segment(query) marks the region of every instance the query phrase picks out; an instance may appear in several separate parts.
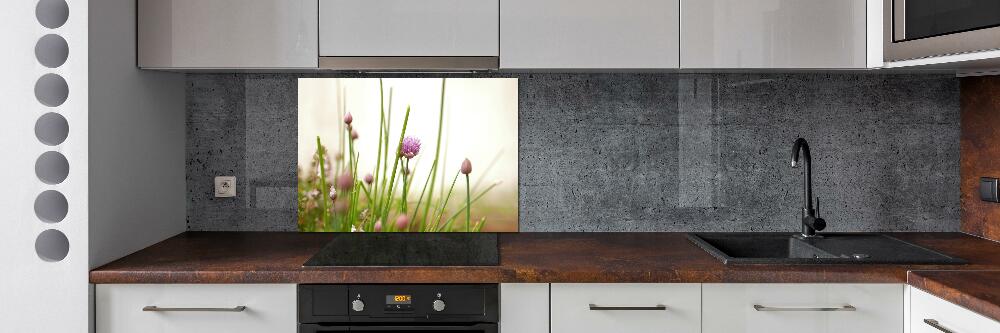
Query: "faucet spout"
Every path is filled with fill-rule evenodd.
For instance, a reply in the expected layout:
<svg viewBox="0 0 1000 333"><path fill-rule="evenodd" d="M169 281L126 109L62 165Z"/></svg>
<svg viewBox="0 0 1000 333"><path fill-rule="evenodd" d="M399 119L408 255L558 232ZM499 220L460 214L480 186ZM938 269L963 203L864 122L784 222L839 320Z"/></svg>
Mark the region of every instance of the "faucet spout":
<svg viewBox="0 0 1000 333"><path fill-rule="evenodd" d="M818 217L813 207L813 201L811 163L811 155L808 143L804 138L797 138L793 144L792 153L791 164L793 168L803 167L803 195L802 218L802 237L816 237L816 231L825 229L827 223L823 219ZM802 161L799 163L800 157Z"/></svg>
<svg viewBox="0 0 1000 333"><path fill-rule="evenodd" d="M804 138L799 138L793 143L792 156L792 168L804 167L803 178L803 208L811 210L812 206L811 159L811 155L809 146L807 142ZM800 155L801 151L802 162L799 164Z"/></svg>

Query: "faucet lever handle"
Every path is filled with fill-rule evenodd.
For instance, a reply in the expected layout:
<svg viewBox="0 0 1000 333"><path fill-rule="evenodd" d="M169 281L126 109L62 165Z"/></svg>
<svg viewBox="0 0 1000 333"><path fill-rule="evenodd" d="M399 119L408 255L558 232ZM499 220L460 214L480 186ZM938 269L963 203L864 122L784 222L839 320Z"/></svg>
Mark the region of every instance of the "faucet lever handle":
<svg viewBox="0 0 1000 333"><path fill-rule="evenodd" d="M820 200L818 194L815 198L816 203L815 204L815 213L817 218L821 217L820 216Z"/></svg>

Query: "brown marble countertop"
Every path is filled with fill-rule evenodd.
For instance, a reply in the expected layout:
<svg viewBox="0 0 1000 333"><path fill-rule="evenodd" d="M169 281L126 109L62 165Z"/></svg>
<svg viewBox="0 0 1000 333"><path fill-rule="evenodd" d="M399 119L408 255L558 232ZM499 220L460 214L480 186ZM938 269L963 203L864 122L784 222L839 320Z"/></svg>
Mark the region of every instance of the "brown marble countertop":
<svg viewBox="0 0 1000 333"><path fill-rule="evenodd" d="M687 240L684 233L517 233L499 235L500 265L487 267L302 267L303 263L331 239L331 234L282 232L186 232L96 269L90 273L90 283L416 283L577 282L681 282L702 283L725 282L800 283L841 282L905 283L909 270L1000 270L1000 243L958 233L893 233L892 236L970 261L967 265L765 265L727 266Z"/></svg>
<svg viewBox="0 0 1000 333"><path fill-rule="evenodd" d="M972 271L942 270L938 271L912 271L908 273L907 283L913 286L950 302L961 306L998 321L1000 321L1000 284L1000 270Z"/></svg>
<svg viewBox="0 0 1000 333"><path fill-rule="evenodd" d="M500 265L485 267L454 266L446 267L302 267L303 263L326 244L333 236L322 233L263 232L186 232L91 271L90 282L96 284L119 283L449 283L556 282L729 283L907 283L994 319L1000 320L1000 276L1000 243L960 233L890 233L894 237L967 260L969 265L725 265L686 239L684 233L520 233L499 235Z"/></svg>

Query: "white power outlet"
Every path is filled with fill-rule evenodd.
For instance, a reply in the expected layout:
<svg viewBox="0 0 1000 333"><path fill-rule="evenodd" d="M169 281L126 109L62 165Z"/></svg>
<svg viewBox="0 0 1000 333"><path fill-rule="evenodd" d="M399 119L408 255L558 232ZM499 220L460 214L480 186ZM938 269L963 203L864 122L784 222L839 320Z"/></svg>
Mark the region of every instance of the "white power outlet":
<svg viewBox="0 0 1000 333"><path fill-rule="evenodd" d="M236 197L236 177L232 176L220 176L215 178L214 182L215 186L215 197Z"/></svg>

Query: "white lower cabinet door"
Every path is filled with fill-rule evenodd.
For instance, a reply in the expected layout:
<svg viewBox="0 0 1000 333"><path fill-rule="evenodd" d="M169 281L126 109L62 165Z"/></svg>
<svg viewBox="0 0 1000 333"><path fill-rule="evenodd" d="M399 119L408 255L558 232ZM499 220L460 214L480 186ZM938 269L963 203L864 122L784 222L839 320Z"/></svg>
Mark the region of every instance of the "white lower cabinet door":
<svg viewBox="0 0 1000 333"><path fill-rule="evenodd" d="M905 285L899 284L703 284L703 333L781 333L785 332L806 333L873 332L902 333Z"/></svg>
<svg viewBox="0 0 1000 333"><path fill-rule="evenodd" d="M296 307L296 286L292 284L205 284L102 284L96 286L96 333L221 333L225 332L254 333L293 333L297 331Z"/></svg>
<svg viewBox="0 0 1000 333"><path fill-rule="evenodd" d="M610 332L631 333L664 332L678 333L691 332L700 332L701 306L701 284L551 284L551 333L606 333Z"/></svg>
<svg viewBox="0 0 1000 333"><path fill-rule="evenodd" d="M500 288L500 333L549 333L549 283L501 283Z"/></svg>
<svg viewBox="0 0 1000 333"><path fill-rule="evenodd" d="M909 324L911 331L906 333L940 333L944 332L961 333L993 333L1000 332L1000 323L957 305L944 300L916 288L910 287L910 307Z"/></svg>

